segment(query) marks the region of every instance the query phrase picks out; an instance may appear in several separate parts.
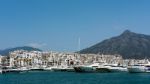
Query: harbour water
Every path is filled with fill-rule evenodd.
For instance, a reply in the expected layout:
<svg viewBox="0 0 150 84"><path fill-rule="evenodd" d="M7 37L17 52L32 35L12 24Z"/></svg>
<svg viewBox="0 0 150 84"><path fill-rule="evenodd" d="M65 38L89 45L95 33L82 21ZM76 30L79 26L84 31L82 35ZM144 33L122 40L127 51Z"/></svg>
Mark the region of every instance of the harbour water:
<svg viewBox="0 0 150 84"><path fill-rule="evenodd" d="M71 73L65 72L32 72L28 73L18 73L20 74L14 73L4 74L0 74L0 84L149 84L150 82L150 74L148 73L132 73L134 74L128 73L81 73L69 72Z"/></svg>

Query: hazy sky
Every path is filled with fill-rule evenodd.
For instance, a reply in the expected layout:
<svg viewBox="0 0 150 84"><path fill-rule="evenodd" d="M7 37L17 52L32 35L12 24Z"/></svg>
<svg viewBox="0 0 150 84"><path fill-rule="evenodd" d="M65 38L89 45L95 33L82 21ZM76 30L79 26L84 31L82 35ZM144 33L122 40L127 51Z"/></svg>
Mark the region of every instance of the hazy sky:
<svg viewBox="0 0 150 84"><path fill-rule="evenodd" d="M134 32L146 34L150 34L150 0L0 0L0 49L3 49L11 47L21 46L28 45L38 47L45 50L66 51L76 51L78 48L78 38L81 37L81 49L88 47L105 39L121 34L124 30L128 29Z"/></svg>

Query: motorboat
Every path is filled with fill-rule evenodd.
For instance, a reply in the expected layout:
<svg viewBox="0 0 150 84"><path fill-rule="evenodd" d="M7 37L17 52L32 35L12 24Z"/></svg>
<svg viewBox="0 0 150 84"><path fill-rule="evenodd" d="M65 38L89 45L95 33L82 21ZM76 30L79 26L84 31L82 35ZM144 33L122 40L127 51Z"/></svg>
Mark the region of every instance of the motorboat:
<svg viewBox="0 0 150 84"><path fill-rule="evenodd" d="M4 73L3 72L3 71L0 67L0 74Z"/></svg>
<svg viewBox="0 0 150 84"><path fill-rule="evenodd" d="M74 69L76 72L96 72L96 68L100 67L99 66L99 63L93 63L95 64L87 65L83 65L75 66Z"/></svg>
<svg viewBox="0 0 150 84"><path fill-rule="evenodd" d="M68 72L75 72L75 69L72 67L67 67L66 70Z"/></svg>
<svg viewBox="0 0 150 84"><path fill-rule="evenodd" d="M30 68L30 71L44 71L43 67L38 66L34 66Z"/></svg>
<svg viewBox="0 0 150 84"><path fill-rule="evenodd" d="M12 67L6 66L8 67L3 67L2 72L3 73L18 73L23 72L23 71L16 67Z"/></svg>
<svg viewBox="0 0 150 84"><path fill-rule="evenodd" d="M143 65L137 65L139 64L136 65L128 66L128 72L133 73L141 73L146 72L145 66Z"/></svg>
<svg viewBox="0 0 150 84"><path fill-rule="evenodd" d="M149 73L150 71L150 62L148 60L148 63L144 64L137 64L129 66L128 67L128 72L133 73Z"/></svg>
<svg viewBox="0 0 150 84"><path fill-rule="evenodd" d="M62 71L60 72L66 71L66 68L62 66L55 66L57 67L52 67L51 70L57 72L58 71Z"/></svg>
<svg viewBox="0 0 150 84"><path fill-rule="evenodd" d="M119 66L118 64L107 64L103 66L111 71L109 72L127 72L127 70L128 72L127 67L123 66Z"/></svg>
<svg viewBox="0 0 150 84"><path fill-rule="evenodd" d="M27 72L30 71L29 67L22 67L18 68L18 69L23 72Z"/></svg>

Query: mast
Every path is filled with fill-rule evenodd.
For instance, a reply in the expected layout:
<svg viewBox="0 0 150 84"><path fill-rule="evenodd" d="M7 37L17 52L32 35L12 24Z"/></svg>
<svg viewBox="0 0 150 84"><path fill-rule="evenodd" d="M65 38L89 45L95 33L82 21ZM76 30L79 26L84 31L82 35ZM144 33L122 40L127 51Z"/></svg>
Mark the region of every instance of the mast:
<svg viewBox="0 0 150 84"><path fill-rule="evenodd" d="M80 38L79 36L78 41L78 51L80 51L81 46L80 48L81 44L80 40L81 42Z"/></svg>

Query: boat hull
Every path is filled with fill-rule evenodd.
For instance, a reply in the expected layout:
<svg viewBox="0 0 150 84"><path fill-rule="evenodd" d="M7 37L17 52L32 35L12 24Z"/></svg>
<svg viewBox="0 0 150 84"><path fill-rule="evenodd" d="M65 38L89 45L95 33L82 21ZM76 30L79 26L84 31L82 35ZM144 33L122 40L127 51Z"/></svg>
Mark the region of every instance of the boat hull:
<svg viewBox="0 0 150 84"><path fill-rule="evenodd" d="M96 68L96 72L103 73L111 72L110 69L106 68Z"/></svg>
<svg viewBox="0 0 150 84"><path fill-rule="evenodd" d="M131 67L133 68L128 68L128 72L131 73L145 73L147 71L143 68L138 68L134 67L136 68Z"/></svg>
<svg viewBox="0 0 150 84"><path fill-rule="evenodd" d="M30 71L44 71L44 69L30 69Z"/></svg>
<svg viewBox="0 0 150 84"><path fill-rule="evenodd" d="M61 68L60 68L52 68L52 71L59 72L64 72L68 70Z"/></svg>
<svg viewBox="0 0 150 84"><path fill-rule="evenodd" d="M79 67L74 67L74 70L77 72L96 72L96 69L95 69L91 67L87 67L81 66Z"/></svg>
<svg viewBox="0 0 150 84"><path fill-rule="evenodd" d="M109 68L111 72L127 72L129 70L127 68L121 67L112 67L110 68Z"/></svg>

